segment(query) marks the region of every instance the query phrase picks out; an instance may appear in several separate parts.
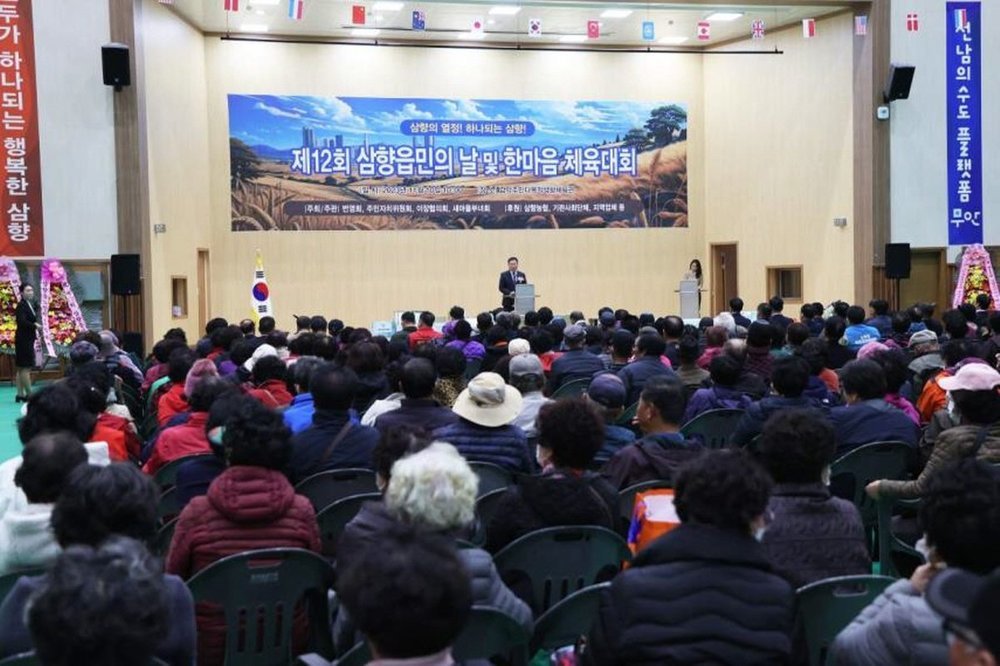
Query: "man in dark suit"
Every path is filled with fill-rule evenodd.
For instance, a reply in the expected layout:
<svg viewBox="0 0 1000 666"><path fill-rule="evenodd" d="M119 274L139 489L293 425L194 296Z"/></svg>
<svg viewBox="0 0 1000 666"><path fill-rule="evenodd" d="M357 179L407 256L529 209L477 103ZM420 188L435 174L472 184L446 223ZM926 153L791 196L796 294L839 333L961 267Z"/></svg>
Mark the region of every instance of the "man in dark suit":
<svg viewBox="0 0 1000 666"><path fill-rule="evenodd" d="M514 306L515 289L517 284L527 284L525 273L518 271L518 261L517 257L510 257L507 262L508 266L508 271L501 273L499 280L499 291L503 294L502 301L502 307L507 311L512 311Z"/></svg>

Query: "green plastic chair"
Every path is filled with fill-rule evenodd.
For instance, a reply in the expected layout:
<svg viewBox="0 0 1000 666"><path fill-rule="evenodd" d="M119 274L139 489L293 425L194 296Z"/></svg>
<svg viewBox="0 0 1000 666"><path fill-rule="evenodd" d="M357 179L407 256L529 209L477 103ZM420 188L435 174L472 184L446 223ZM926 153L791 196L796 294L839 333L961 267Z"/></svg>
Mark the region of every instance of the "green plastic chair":
<svg viewBox="0 0 1000 666"><path fill-rule="evenodd" d="M527 647L530 637L526 629L508 615L492 607L473 606L464 628L452 646L452 653L455 661L464 661L500 657L513 666L525 666L528 661Z"/></svg>
<svg viewBox="0 0 1000 666"><path fill-rule="evenodd" d="M208 453L203 454L195 454L181 457L173 460L160 467L154 476L153 480L162 491L175 485L177 472L181 465L192 460L215 459L214 454Z"/></svg>
<svg viewBox="0 0 1000 666"><path fill-rule="evenodd" d="M798 589L796 595L796 625L802 628L808 650L810 666L821 666L824 662L829 646L840 632L869 604L887 587L894 582L893 578L882 576L844 576L827 579L810 584Z"/></svg>
<svg viewBox="0 0 1000 666"><path fill-rule="evenodd" d="M632 421L636 415L638 407L638 400L625 409L625 411L615 420L614 424L622 427L631 428L632 426Z"/></svg>
<svg viewBox="0 0 1000 666"><path fill-rule="evenodd" d="M502 655L511 666L524 666L527 662L527 647L529 636L525 629L509 616L493 608L480 606L473 606L466 624L461 633L452 646L452 656L458 661L492 658ZM365 641L358 643L336 661L336 666L365 666L371 659L370 649ZM306 655L299 660L303 666L318 666L322 663L312 655Z"/></svg>
<svg viewBox="0 0 1000 666"><path fill-rule="evenodd" d="M499 489L504 489L515 484L515 478L513 472L493 463L481 462L470 462L469 465L479 478L479 484L477 498L480 498Z"/></svg>
<svg viewBox="0 0 1000 666"><path fill-rule="evenodd" d="M553 650L576 643L580 637L588 634L597 617L600 597L602 591L610 587L611 583L607 582L587 587L573 593L552 607L536 620L530 646L530 653L535 654L539 649Z"/></svg>
<svg viewBox="0 0 1000 666"><path fill-rule="evenodd" d="M162 491L157 506L157 517L162 526L174 520L179 514L181 509L179 503L175 486L171 486Z"/></svg>
<svg viewBox="0 0 1000 666"><path fill-rule="evenodd" d="M652 480L632 485L624 489L619 492L619 508L620 514L625 524L629 524L632 518L635 504L635 498L638 493L646 490L655 489L668 489L673 487L671 482L667 480Z"/></svg>
<svg viewBox="0 0 1000 666"><path fill-rule="evenodd" d="M0 576L0 603L4 600L21 577L26 576L37 576L45 573L47 569L41 568L32 568L11 572Z"/></svg>
<svg viewBox="0 0 1000 666"><path fill-rule="evenodd" d="M744 410L738 409L716 409L701 413L682 427L680 433L689 439L696 439L702 442L703 446L708 449L720 449L727 448L730 444L730 439Z"/></svg>
<svg viewBox="0 0 1000 666"><path fill-rule="evenodd" d="M374 501L381 501L382 497L380 493L365 493L344 498L333 503L318 513L317 518L322 545L322 553L328 557L334 557L337 543L345 527L357 514L365 502Z"/></svg>
<svg viewBox="0 0 1000 666"><path fill-rule="evenodd" d="M892 498L880 497L877 503L877 533L879 574L896 578L911 576L915 569L926 562L926 558L918 551L896 537L892 532L891 525L893 509L897 504L915 508L919 506L921 500L899 500Z"/></svg>
<svg viewBox="0 0 1000 666"><path fill-rule="evenodd" d="M339 500L356 495L374 493L378 492L375 478L375 474L372 470L361 468L347 468L323 471L310 476L298 483L295 488L295 492L308 498L312 504L317 514Z"/></svg>
<svg viewBox="0 0 1000 666"><path fill-rule="evenodd" d="M178 518L173 518L160 527L150 544L149 549L152 554L162 558L166 557L176 528Z"/></svg>
<svg viewBox="0 0 1000 666"><path fill-rule="evenodd" d="M494 556L494 562L504 581L529 580L532 593L532 608L541 613L576 591L611 578L620 570L622 563L631 560L631 554L627 544L621 536L605 528L593 526L564 526L541 529L527 534L509 544Z"/></svg>
<svg viewBox="0 0 1000 666"><path fill-rule="evenodd" d="M500 504L507 491L507 488L499 488L477 498L475 508L477 520L474 533L471 536L468 543L470 547L482 547L486 541L488 527Z"/></svg>
<svg viewBox="0 0 1000 666"><path fill-rule="evenodd" d="M293 615L297 604L304 599L309 621L310 650L331 658L334 652L330 631L327 596L334 580L334 570L323 557L307 550L292 548L273 548L246 552L223 558L195 574L187 583L196 603L208 602L222 606L226 627L225 665L268 666L292 661L292 645Z"/></svg>
<svg viewBox="0 0 1000 666"><path fill-rule="evenodd" d="M563 399L576 398L582 396L588 388L591 380L586 378L571 381L561 385L549 396L553 399Z"/></svg>
<svg viewBox="0 0 1000 666"><path fill-rule="evenodd" d="M33 651L10 656L0 660L0 666L37 666L41 663L37 658ZM148 666L167 666L165 662L153 657L147 662Z"/></svg>
<svg viewBox="0 0 1000 666"><path fill-rule="evenodd" d="M872 481L882 479L906 479L907 463L912 453L912 448L901 442L873 442L856 448L832 463L830 489L834 495L853 502L859 511L868 535L877 523L877 505L865 492L866 485Z"/></svg>

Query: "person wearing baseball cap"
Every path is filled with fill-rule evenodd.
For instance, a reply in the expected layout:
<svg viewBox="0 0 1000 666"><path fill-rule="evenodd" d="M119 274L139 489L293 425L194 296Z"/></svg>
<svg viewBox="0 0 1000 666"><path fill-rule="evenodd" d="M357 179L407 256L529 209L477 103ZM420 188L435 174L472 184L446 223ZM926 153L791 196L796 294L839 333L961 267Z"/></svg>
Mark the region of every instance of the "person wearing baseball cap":
<svg viewBox="0 0 1000 666"><path fill-rule="evenodd" d="M593 378L584 396L587 401L593 403L601 413L605 424L604 442L594 458L594 466L599 467L608 461L616 452L635 441L635 433L627 427L615 424L623 413L625 406L626 390L623 381L615 375L610 373L602 373Z"/></svg>
<svg viewBox="0 0 1000 666"><path fill-rule="evenodd" d="M521 428L529 439L537 437L536 417L542 406L552 401L543 395L542 391L545 381L545 377L541 361L537 356L529 352L516 354L510 358L508 370L510 384L522 394L522 403L521 408L513 424ZM522 340L518 339L511 342L510 347L514 347L514 343Z"/></svg>
<svg viewBox="0 0 1000 666"><path fill-rule="evenodd" d="M506 384L500 375L492 372L482 372L468 382L467 386L459 395L451 410L460 417L457 423L438 428L433 431L434 439L450 443L471 462L486 462L495 464L512 471L530 474L534 471L534 465L524 431L513 423L520 412L523 401L521 393L513 387Z"/></svg>
<svg viewBox="0 0 1000 666"><path fill-rule="evenodd" d="M918 545L926 554L927 562L917 568L909 578L894 582L853 620L832 643L827 663L839 666L881 666L891 664L947 664L949 650L940 616L934 612L927 587L950 570L959 569L982 576L988 575L1000 565L1000 471L981 461L968 459L944 467L933 476L919 511L919 519L924 531L924 538ZM998 615L992 614L990 620L996 629ZM966 664L994 662L951 661Z"/></svg>
<svg viewBox="0 0 1000 666"><path fill-rule="evenodd" d="M578 324L574 324L564 328L563 337L567 350L557 359L553 362L545 390L547 395L551 395L562 386L573 381L592 378L596 374L605 370L604 364L598 356L586 350L585 346L586 336L586 328Z"/></svg>
<svg viewBox="0 0 1000 666"><path fill-rule="evenodd" d="M937 575L928 586L926 597L928 605L945 620L943 624L949 646L950 666L996 666L1000 660L1000 569L985 577L957 569L948 569Z"/></svg>
<svg viewBox="0 0 1000 666"><path fill-rule="evenodd" d="M981 362L964 364L953 376L940 378L939 385L949 393L961 419L961 424L947 429L939 434L929 459L919 476L914 480L907 481L893 480L880 480L871 482L865 489L872 498L881 497L917 498L924 495L929 481L940 468L950 462L966 458L976 458L992 463L1000 463L1000 372Z"/></svg>

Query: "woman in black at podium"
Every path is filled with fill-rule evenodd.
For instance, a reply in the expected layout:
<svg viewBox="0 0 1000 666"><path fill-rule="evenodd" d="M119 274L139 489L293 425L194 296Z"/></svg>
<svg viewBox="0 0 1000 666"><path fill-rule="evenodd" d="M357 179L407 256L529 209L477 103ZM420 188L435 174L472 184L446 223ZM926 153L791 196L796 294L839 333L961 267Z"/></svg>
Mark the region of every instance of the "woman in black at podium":
<svg viewBox="0 0 1000 666"><path fill-rule="evenodd" d="M684 274L684 280L697 280L699 315L700 315L701 302L702 296L701 292L703 284L703 276L702 267L698 259L694 259L690 262L688 272Z"/></svg>
<svg viewBox="0 0 1000 666"><path fill-rule="evenodd" d="M21 298L16 307L15 314L16 324L15 337L16 397L15 402L26 402L31 393L31 370L36 365L35 350L36 333L42 329L37 312L37 308L33 302L34 290L30 284L22 284L20 290Z"/></svg>

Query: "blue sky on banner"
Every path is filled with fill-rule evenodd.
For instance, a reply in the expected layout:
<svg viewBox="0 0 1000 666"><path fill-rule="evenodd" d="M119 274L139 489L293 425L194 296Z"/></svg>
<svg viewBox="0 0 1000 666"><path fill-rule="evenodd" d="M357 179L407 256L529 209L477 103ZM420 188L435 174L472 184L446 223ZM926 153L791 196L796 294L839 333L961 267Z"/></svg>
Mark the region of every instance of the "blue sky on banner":
<svg viewBox="0 0 1000 666"><path fill-rule="evenodd" d="M535 125L533 136L519 136L514 139L519 146L543 145L561 147L584 146L623 137L630 129L642 128L653 109L675 102L490 100L246 95L229 95L230 135L250 145L266 145L281 151L301 147L303 126L312 128L319 142L342 134L345 145L358 145L367 137L369 142L390 144L409 143L410 137L401 134L400 124L407 120L528 121ZM512 143L509 137L438 136L434 137L437 145L475 145L479 147L495 147Z"/></svg>

